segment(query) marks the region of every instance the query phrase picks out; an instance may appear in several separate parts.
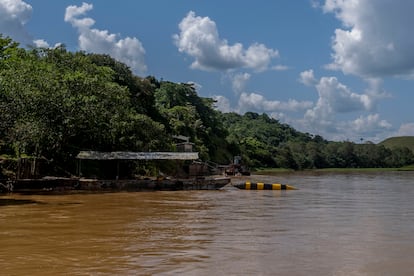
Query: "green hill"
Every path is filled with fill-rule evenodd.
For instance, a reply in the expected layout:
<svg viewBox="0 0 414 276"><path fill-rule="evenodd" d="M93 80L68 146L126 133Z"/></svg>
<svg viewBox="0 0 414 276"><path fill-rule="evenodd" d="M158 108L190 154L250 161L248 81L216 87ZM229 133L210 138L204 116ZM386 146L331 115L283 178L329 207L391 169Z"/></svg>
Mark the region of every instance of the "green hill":
<svg viewBox="0 0 414 276"><path fill-rule="evenodd" d="M400 147L406 147L410 149L410 150L414 152L414 136L402 136L398 137L392 137L385 140L379 143L379 145L383 145L387 148L394 149Z"/></svg>

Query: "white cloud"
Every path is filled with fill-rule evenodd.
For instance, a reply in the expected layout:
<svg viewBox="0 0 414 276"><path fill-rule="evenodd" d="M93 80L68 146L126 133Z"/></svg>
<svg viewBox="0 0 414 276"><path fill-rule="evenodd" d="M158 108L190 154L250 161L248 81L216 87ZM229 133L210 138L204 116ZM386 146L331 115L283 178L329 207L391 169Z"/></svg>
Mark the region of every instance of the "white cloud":
<svg viewBox="0 0 414 276"><path fill-rule="evenodd" d="M313 70L312 69L310 70L304 71L300 73L300 77L299 81L305 85L308 86L312 86L316 84L317 82L317 80L315 79Z"/></svg>
<svg viewBox="0 0 414 276"><path fill-rule="evenodd" d="M342 120L328 120L330 119L321 120L316 124L305 119L301 120L291 121L290 124L304 132L314 133L320 135L326 139L336 141L343 141L348 140L357 142L362 138L366 141L379 142L385 138L390 136L390 132L392 129L392 125L385 120L381 119L379 114L375 113L376 114L360 115L356 119Z"/></svg>
<svg viewBox="0 0 414 276"><path fill-rule="evenodd" d="M118 35L109 33L107 30L100 30L92 28L96 21L91 18L83 17L88 11L93 10L93 4L83 3L82 6L68 6L66 9L64 20L72 24L72 26L78 29L79 35L79 46L81 50L101 54L109 54L114 58L130 66L133 71L137 73L144 73L147 69L144 59L145 54L145 50L140 41L134 37L127 37L119 40Z"/></svg>
<svg viewBox="0 0 414 276"><path fill-rule="evenodd" d="M406 124L402 124L399 129L395 136L414 136L414 123L404 123Z"/></svg>
<svg viewBox="0 0 414 276"><path fill-rule="evenodd" d="M280 56L277 50L267 48L265 45L257 43L252 44L247 49L240 43L236 43L230 46L227 40L220 38L215 22L208 17L202 17L196 16L194 12L190 11L187 15L179 24L180 33L173 36L174 41L179 51L187 54L195 59L191 66L192 68L204 70L225 70L243 68L248 68L257 71L262 71L268 69L272 59Z"/></svg>
<svg viewBox="0 0 414 276"><path fill-rule="evenodd" d="M215 108L220 111L226 113L231 112L235 111L234 110L231 106L229 99L223 96L219 95L215 96L213 96L213 98L216 102L215 104Z"/></svg>
<svg viewBox="0 0 414 276"><path fill-rule="evenodd" d="M25 27L26 23L30 20L33 10L31 5L21 0L0 0L0 33L11 38L15 41L21 44L22 47L32 46L48 48L49 44L45 40L41 39L37 39L33 40L33 36L29 33ZM59 43L55 45L60 45Z"/></svg>
<svg viewBox="0 0 414 276"><path fill-rule="evenodd" d="M366 94L358 94L353 92L345 85L339 82L336 77L322 77L316 87L319 94L319 99L322 105L329 105L332 109L332 111L341 113L348 112L365 110L370 111L374 106L374 99Z"/></svg>
<svg viewBox="0 0 414 276"><path fill-rule="evenodd" d="M386 121L380 119L378 114L369 114L376 109L378 100L387 96L385 92L381 90L381 81L378 79L366 79L368 86L365 92L360 94L353 92L350 88L338 81L337 77L323 77L318 80L314 75L313 70L301 72L299 81L308 86L314 86L318 94L318 99L314 107L305 111L303 120L300 123L301 128L313 133L317 133L324 136L329 139L343 139L356 138L359 136L367 136L368 133L374 134L385 130L389 130L392 126ZM340 115L358 113L369 113L364 116L360 116L354 120L350 119L341 121L338 117Z"/></svg>
<svg viewBox="0 0 414 276"><path fill-rule="evenodd" d="M275 71L285 71L291 69L287 66L285 65L276 65L271 68L271 69Z"/></svg>
<svg viewBox="0 0 414 276"><path fill-rule="evenodd" d="M343 23L343 28L336 29L332 45L333 53L332 55L333 61L328 68L340 70L347 74L353 74L364 77L403 76L413 77L414 71L414 37L410 26L414 25L414 18L412 15L414 8L414 1L398 0L377 0L373 1L351 0L347 1L341 0L326 0L322 8L326 12L334 13L339 20Z"/></svg>
<svg viewBox="0 0 414 276"><path fill-rule="evenodd" d="M46 41L42 39L38 39L33 41L34 45L39 48L56 48L62 45L61 43L56 43L53 47L49 45L50 44Z"/></svg>
<svg viewBox="0 0 414 276"><path fill-rule="evenodd" d="M84 15L89 11L93 9L93 5L83 2L82 6L74 6L76 5L68 6L66 9L64 20L65 22L69 22L75 27L88 29L94 25L95 21L91 18L87 18L77 19L77 17Z"/></svg>
<svg viewBox="0 0 414 276"><path fill-rule="evenodd" d="M319 79L315 78L313 70L301 72L299 81L306 85L313 86L318 93L318 99L315 103L308 101L300 101L292 99L286 101L270 100L260 93L250 93L244 92L239 95L237 102L231 104L230 100L223 96L216 96L216 108L223 112L235 112L242 114L249 111L254 112L261 113L265 112L275 119L282 121L303 132L307 132L322 135L325 139L341 141L347 140L358 141L362 138L366 140L377 142L392 132L392 126L388 121L381 119L379 114L374 112L378 101L387 95L381 89L381 81L378 79L367 79L367 89L362 93L355 93L345 85L338 81L337 77L323 77ZM243 79L241 74L239 77Z"/></svg>
<svg viewBox="0 0 414 276"><path fill-rule="evenodd" d="M350 125L352 130L359 134L368 134L372 135L374 133L381 132L385 129L389 129L393 126L385 120L381 120L379 116L379 114L370 114L366 116L361 116L356 119L352 121Z"/></svg>
<svg viewBox="0 0 414 276"><path fill-rule="evenodd" d="M277 114L277 118L285 117L284 112L302 112L312 106L312 102L306 101L298 101L293 99L283 102L284 101L270 100L266 99L263 95L256 93L248 93L244 92L240 94L236 107L232 107L230 101L225 97L220 95L212 97L216 100L216 108L223 112L236 112L240 114L244 114L246 112L255 112L262 113Z"/></svg>
<svg viewBox="0 0 414 276"><path fill-rule="evenodd" d="M328 125L334 124L336 114L341 113L348 113L358 111L372 111L375 107L378 99L383 96L374 93L358 94L353 92L345 85L339 82L336 77L322 77L319 81L314 77L312 69L301 73L300 81L306 85L314 85L318 93L319 98L316 104L313 108L306 111L305 115L305 119L314 124L326 127Z"/></svg>
<svg viewBox="0 0 414 276"><path fill-rule="evenodd" d="M49 48L50 46L48 42L42 39L38 39L33 41L36 46L36 47L41 48Z"/></svg>
<svg viewBox="0 0 414 276"><path fill-rule="evenodd" d="M19 0L0 0L0 31L3 35L11 37L14 40L20 43L24 46L32 44L32 38L25 28L25 25L31 17L32 11L32 6L23 1Z"/></svg>
<svg viewBox="0 0 414 276"><path fill-rule="evenodd" d="M310 101L299 101L292 99L290 99L286 102L279 101L275 100L270 100L266 99L263 95L256 93L241 93L238 103L238 109L241 114L248 111L265 112L273 112L282 111L295 112L305 110L313 105Z"/></svg>
<svg viewBox="0 0 414 276"><path fill-rule="evenodd" d="M279 112L271 112L270 115L270 117L280 121L289 121L289 117L287 117L285 113Z"/></svg>
<svg viewBox="0 0 414 276"><path fill-rule="evenodd" d="M234 92L238 93L242 92L245 88L246 82L250 79L251 75L248 73L239 73L229 77L232 79L232 88Z"/></svg>

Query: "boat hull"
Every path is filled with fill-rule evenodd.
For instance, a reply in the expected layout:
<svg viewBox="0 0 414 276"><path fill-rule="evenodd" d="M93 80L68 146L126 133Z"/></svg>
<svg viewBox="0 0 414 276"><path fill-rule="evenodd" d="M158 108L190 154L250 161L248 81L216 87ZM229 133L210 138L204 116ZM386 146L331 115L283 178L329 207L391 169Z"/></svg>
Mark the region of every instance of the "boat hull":
<svg viewBox="0 0 414 276"><path fill-rule="evenodd" d="M22 179L16 180L12 183L11 189L7 192L24 193L48 193L71 192L77 192L88 191L92 192L107 191L168 191L191 190L217 190L222 188L231 182L231 178L206 178L184 179L143 179L121 180L108 180L65 178Z"/></svg>

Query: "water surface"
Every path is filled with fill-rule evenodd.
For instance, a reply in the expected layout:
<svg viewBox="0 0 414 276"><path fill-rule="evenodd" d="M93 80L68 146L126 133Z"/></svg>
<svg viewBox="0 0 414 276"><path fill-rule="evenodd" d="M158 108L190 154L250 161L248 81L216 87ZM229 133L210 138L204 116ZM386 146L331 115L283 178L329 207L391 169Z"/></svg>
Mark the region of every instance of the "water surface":
<svg viewBox="0 0 414 276"><path fill-rule="evenodd" d="M413 261L414 257L414 173L410 172L361 174L289 174L276 177L262 176L253 176L251 181L278 182L292 185L300 189L293 191L248 191L229 188L222 191L186 191L53 195L9 195L0 197L0 244L1 275L234 275L414 275Z"/></svg>

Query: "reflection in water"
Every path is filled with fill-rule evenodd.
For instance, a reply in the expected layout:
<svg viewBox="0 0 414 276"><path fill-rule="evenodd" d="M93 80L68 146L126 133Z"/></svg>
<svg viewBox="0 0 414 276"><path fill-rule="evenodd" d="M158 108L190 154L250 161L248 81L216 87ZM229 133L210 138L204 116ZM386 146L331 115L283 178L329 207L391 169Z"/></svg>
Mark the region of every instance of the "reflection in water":
<svg viewBox="0 0 414 276"><path fill-rule="evenodd" d="M31 204L36 203L36 201L32 200L23 199L5 198L0 198L0 206L13 205Z"/></svg>
<svg viewBox="0 0 414 276"><path fill-rule="evenodd" d="M277 181L301 188L296 191L248 191L229 188L224 191L191 191L43 196L12 195L0 197L0 200L16 201L23 200L30 204L0 206L0 262L5 275L123 275L166 275L170 274L201 275L409 275L414 272L411 264L414 254L414 207L411 200L414 196L413 173L388 173L384 174L362 174L286 175L277 177ZM256 176L257 181L274 182L274 177Z"/></svg>

